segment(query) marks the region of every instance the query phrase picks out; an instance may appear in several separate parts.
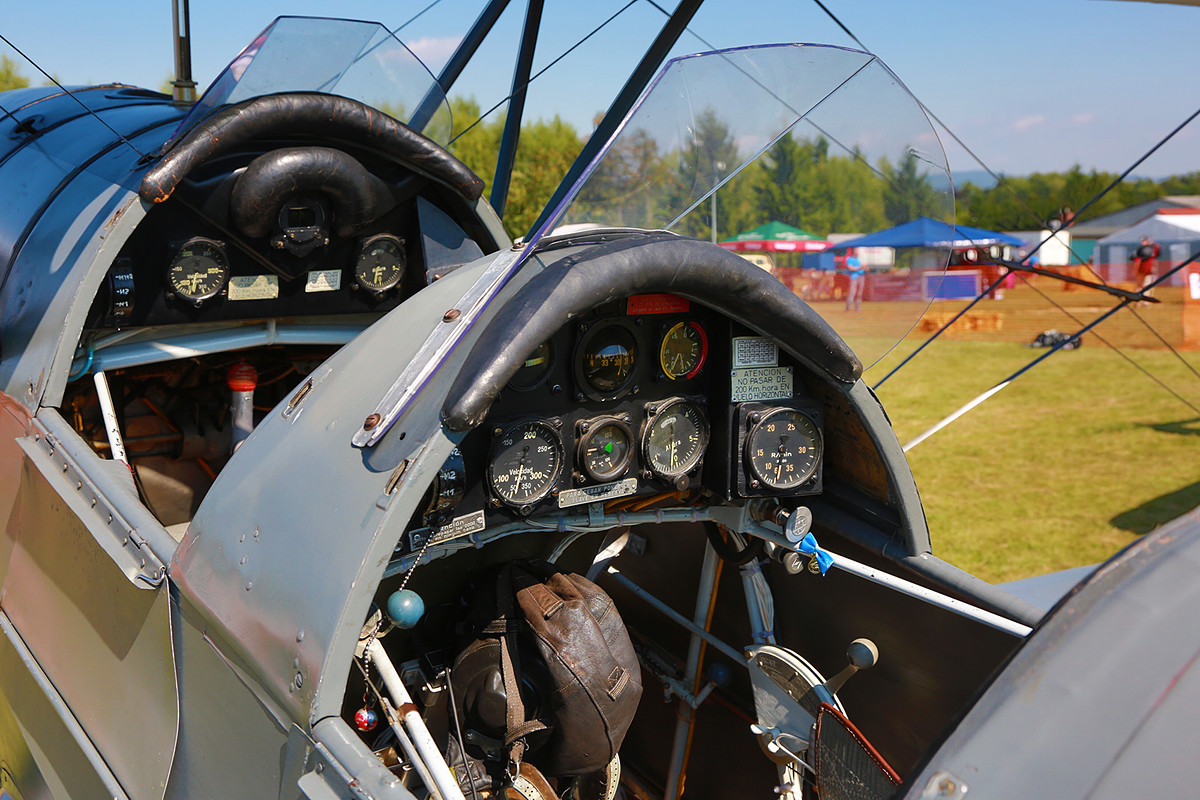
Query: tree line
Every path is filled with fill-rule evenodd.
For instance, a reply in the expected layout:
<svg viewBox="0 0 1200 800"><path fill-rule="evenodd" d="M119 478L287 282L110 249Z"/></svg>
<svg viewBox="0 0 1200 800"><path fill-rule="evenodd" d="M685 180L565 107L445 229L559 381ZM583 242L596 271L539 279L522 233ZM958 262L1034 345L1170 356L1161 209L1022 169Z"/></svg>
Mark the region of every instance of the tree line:
<svg viewBox="0 0 1200 800"><path fill-rule="evenodd" d="M670 211L691 205L721 171L715 166L739 163L739 154L730 130L714 110L698 113L693 142L684 149L661 153L659 144L645 131L631 131L622 137L600 173L594 175L567 221L593 221L639 227L662 227L673 221L679 233L704 239L711 238L714 217L719 240L770 221L780 221L823 237L832 232L868 232L910 220L936 204L933 190L910 152L871 163L859 152L833 150L825 139L783 136L768 154L728 181L717 194L715 213L711 202L701 204L681 220L667 219ZM1034 229L1073 213L1116 179L1117 175L1075 166L1066 171L1007 177L986 189L969 182L955 189L957 222L994 230ZM557 116L523 123L503 220L512 236L526 235L548 198L565 175L587 136ZM481 120L481 108L473 98L454 97L450 102L455 129L433 131L438 140L451 142L448 148L491 187L505 122L502 112ZM1162 179L1126 179L1081 215L1079 222L1166 195L1200 195L1199 171ZM31 85L8 55L0 55L0 91ZM688 182L698 176L701 187Z"/></svg>

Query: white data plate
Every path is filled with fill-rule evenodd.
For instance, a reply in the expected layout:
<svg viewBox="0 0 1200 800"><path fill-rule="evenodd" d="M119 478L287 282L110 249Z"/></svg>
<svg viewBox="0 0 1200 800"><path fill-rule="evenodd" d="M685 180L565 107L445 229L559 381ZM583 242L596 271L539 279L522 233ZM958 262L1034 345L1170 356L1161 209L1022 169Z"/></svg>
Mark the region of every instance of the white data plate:
<svg viewBox="0 0 1200 800"><path fill-rule="evenodd" d="M778 347L776 343L767 337L734 337L732 341L733 345L733 369L753 367L777 366L778 362Z"/></svg>
<svg viewBox="0 0 1200 800"><path fill-rule="evenodd" d="M793 373L791 367L763 367L759 368L737 369L732 371L731 384L731 402L738 402L789 399L793 396Z"/></svg>
<svg viewBox="0 0 1200 800"><path fill-rule="evenodd" d="M458 517L432 531L432 544L438 544L485 530L484 511L480 510L471 514ZM425 537L430 536L430 528L410 532L410 548L415 551L425 545Z"/></svg>
<svg viewBox="0 0 1200 800"><path fill-rule="evenodd" d="M307 273L305 288L306 293L330 291L335 291L340 289L341 278L342 274L341 270L314 270Z"/></svg>
<svg viewBox="0 0 1200 800"><path fill-rule="evenodd" d="M274 299L279 296L279 278L274 275L259 275L255 276L234 276L230 278L228 288L228 299L232 301Z"/></svg>

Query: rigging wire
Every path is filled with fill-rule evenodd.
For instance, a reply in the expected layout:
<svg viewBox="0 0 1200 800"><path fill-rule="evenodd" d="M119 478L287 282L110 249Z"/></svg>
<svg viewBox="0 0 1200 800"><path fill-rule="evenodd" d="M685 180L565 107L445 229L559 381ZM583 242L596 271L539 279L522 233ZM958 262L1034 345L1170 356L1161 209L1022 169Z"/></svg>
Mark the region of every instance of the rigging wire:
<svg viewBox="0 0 1200 800"><path fill-rule="evenodd" d="M529 78L517 91L523 91L542 75L583 44L635 4L639 0L627 0L629 1L599 25ZM463 130L452 138L447 144L452 144L479 124L505 103L512 99L515 93L509 94L494 104L478 118Z"/></svg>
<svg viewBox="0 0 1200 800"><path fill-rule="evenodd" d="M98 121L121 141L135 151L140 158L146 155L134 145L123 135L117 131L81 100L72 92L65 87L56 79L44 70L40 65L27 55L2 34L0 34L0 41L2 41L17 53L55 86L70 97L77 103L90 115Z"/></svg>
<svg viewBox="0 0 1200 800"><path fill-rule="evenodd" d="M1006 387L1019 377L1063 348L1070 342L1077 341L1084 335L1134 301L1125 299L1074 334L1055 345L1049 350L935 424L903 446L903 451L907 452L939 431L943 429ZM1170 270L1150 284L1147 289L1154 288L1188 265L1200 259L1200 252Z"/></svg>

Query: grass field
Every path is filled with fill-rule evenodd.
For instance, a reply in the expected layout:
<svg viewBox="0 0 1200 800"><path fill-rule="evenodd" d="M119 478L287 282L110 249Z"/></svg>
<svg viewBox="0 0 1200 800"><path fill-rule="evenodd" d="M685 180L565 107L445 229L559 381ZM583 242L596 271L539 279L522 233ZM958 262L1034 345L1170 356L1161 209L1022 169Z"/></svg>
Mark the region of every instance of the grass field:
<svg viewBox="0 0 1200 800"><path fill-rule="evenodd" d="M1096 329L1118 352L1089 335L1081 349L1056 353L981 406L907 453L926 509L936 555L990 581L999 582L1101 561L1136 537L1200 504L1200 411L1200 352L1182 352L1182 359L1164 347L1146 348L1159 341L1126 309ZM1039 331L1051 328L1074 332L1079 326L1035 291L1021 286L1003 300L982 303L980 313L1004 316L1000 330L950 331L888 380L878 392L903 444L1043 352L1024 345ZM919 313L895 302L849 315L835 303L819 309L855 345L875 354L884 350L882 333L900 326L881 317ZM1067 292L1052 296L1086 323L1114 304L1094 292ZM1173 302L1138 311L1155 329L1177 345L1180 335L1178 295ZM872 386L929 334L917 332L864 376ZM1182 401L1142 372L1137 364L1183 397ZM934 308L929 315L946 315L946 309Z"/></svg>

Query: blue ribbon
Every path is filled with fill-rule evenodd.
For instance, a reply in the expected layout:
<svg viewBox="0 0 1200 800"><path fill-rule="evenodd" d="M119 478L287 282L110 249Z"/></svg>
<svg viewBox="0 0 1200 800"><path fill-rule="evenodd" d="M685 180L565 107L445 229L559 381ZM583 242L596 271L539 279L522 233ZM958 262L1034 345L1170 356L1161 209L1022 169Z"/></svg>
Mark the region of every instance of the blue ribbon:
<svg viewBox="0 0 1200 800"><path fill-rule="evenodd" d="M813 534L809 531L799 543L796 550L801 554L814 556L817 562L821 576L824 576L828 570L834 563L833 556L828 552L820 548Z"/></svg>

